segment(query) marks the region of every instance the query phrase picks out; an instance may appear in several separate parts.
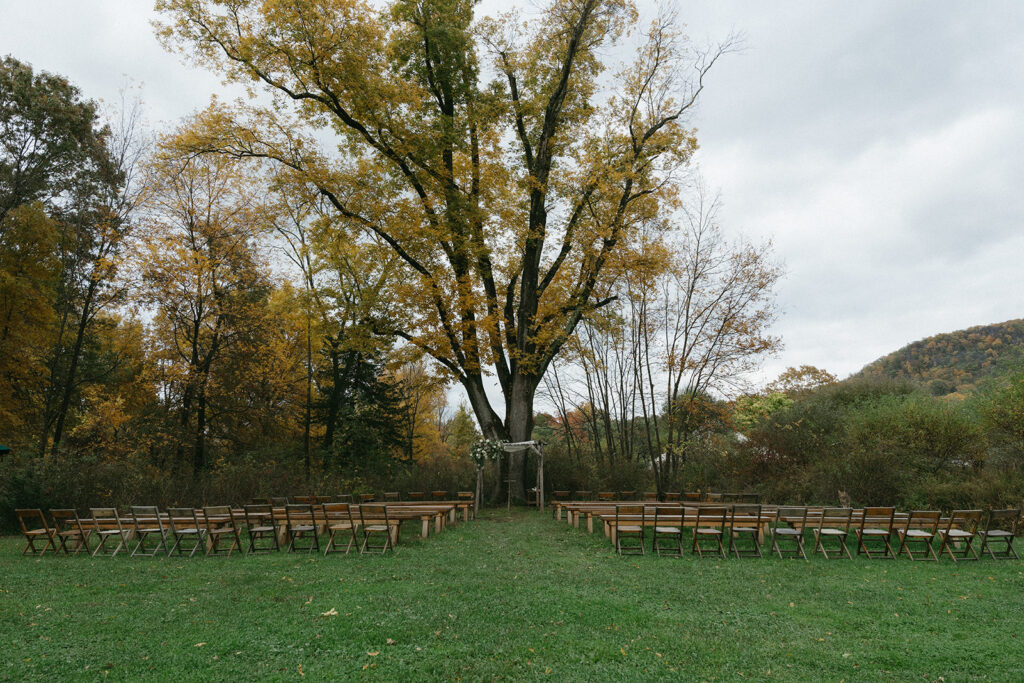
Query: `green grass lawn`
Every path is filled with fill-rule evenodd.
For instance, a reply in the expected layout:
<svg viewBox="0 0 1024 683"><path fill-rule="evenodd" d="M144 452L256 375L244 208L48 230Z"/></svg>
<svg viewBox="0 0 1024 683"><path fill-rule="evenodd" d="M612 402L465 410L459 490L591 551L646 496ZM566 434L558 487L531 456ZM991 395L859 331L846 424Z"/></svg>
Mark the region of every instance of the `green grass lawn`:
<svg viewBox="0 0 1024 683"><path fill-rule="evenodd" d="M492 680L768 679L799 680L1024 680L1024 564L1019 562L921 563L882 561L706 560L617 556L601 533L590 535L535 512L497 510L423 541L408 527L397 552L384 557L286 555L196 559L21 557L21 538L0 539L0 679L173 679L186 680L273 679Z"/></svg>

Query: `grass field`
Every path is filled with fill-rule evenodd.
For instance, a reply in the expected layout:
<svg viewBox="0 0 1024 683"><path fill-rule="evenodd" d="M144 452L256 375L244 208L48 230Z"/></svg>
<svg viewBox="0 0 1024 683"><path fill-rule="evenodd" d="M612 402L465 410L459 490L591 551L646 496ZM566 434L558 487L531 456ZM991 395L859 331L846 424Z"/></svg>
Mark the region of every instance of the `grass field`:
<svg viewBox="0 0 1024 683"><path fill-rule="evenodd" d="M617 556L601 533L590 535L535 512L498 510L423 541L407 528L397 553L383 557L287 555L196 559L21 557L22 539L8 536L0 541L0 674L3 680L45 679L192 680L272 679L487 680L741 680L1024 680L1024 564L1019 562L921 563L882 561L706 560Z"/></svg>

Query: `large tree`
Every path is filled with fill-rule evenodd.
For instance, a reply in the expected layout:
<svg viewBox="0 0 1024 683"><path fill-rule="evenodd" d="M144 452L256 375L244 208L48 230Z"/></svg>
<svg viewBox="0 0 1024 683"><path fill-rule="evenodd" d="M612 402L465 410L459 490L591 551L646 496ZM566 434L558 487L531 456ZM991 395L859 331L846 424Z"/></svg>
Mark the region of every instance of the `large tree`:
<svg viewBox="0 0 1024 683"><path fill-rule="evenodd" d="M529 22L514 13L475 21L473 0L394 0L383 7L359 0L158 0L163 38L233 80L274 95L272 106L210 107L193 139L193 150L275 159L305 176L346 220L388 244L406 269L392 293L402 312L377 321L378 331L399 337L427 352L462 384L485 435L518 441L531 438L534 396L545 371L584 318L608 302L606 282L634 252L636 228L659 221L674 205L680 175L697 146L685 117L703 87L704 76L723 50L690 51L667 14L660 15L645 33L634 62L606 79L602 55L637 22L637 11L629 0L554 0ZM505 406L495 408L485 389L486 375L496 375ZM511 469L514 495L524 496L521 456ZM337 152L315 151L330 132L337 136ZM304 136L281 104L288 101L307 127Z"/></svg>

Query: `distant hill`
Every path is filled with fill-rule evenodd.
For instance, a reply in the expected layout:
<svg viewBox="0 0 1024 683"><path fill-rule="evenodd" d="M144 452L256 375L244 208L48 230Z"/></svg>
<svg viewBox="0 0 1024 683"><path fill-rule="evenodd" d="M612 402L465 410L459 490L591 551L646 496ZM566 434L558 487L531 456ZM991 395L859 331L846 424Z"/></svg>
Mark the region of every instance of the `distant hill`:
<svg viewBox="0 0 1024 683"><path fill-rule="evenodd" d="M974 327L954 332L941 334L912 343L897 351L866 365L857 376L911 379L922 383L935 395L939 396L956 393L970 394L983 380L1019 369L1024 358L1024 320L1017 320Z"/></svg>

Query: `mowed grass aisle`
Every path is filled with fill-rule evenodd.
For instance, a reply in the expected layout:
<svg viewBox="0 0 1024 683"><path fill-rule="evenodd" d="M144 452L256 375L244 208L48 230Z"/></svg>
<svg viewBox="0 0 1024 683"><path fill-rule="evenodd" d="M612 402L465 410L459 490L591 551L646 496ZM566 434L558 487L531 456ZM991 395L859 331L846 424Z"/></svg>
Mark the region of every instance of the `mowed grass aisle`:
<svg viewBox="0 0 1024 683"><path fill-rule="evenodd" d="M925 563L872 561L712 560L618 557L602 534L589 535L536 512L498 510L424 541L405 528L399 552L384 557L288 555L195 559L20 557L22 541L9 536L0 542L0 672L3 679L135 679L224 680L237 679L522 680L757 679L842 680L1024 680L1024 566L1021 562Z"/></svg>

